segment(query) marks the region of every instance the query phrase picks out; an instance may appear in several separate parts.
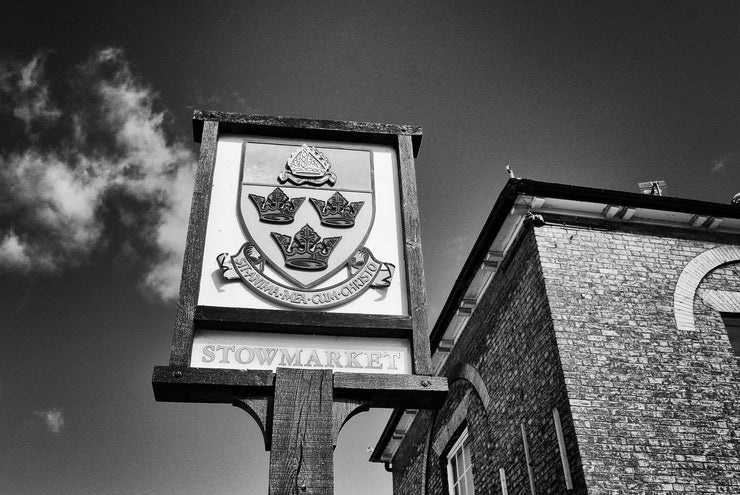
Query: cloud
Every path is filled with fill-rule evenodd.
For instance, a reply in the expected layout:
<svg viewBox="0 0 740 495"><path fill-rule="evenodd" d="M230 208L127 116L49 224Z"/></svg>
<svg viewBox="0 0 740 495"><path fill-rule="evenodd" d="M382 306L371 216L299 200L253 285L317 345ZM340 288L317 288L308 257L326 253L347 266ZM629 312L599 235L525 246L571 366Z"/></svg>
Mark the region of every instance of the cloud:
<svg viewBox="0 0 740 495"><path fill-rule="evenodd" d="M138 245L138 255L148 267L141 280L142 287L153 291L164 299L174 298L177 293L194 172L195 159L189 145L169 138L167 112L157 109L157 94L133 73L122 50L114 47L94 51L86 61L71 69L60 83L62 98L53 99L53 87L45 76L46 54L38 54L29 61L0 63L0 118L19 124L23 145L0 141L0 269L40 273L57 272L86 263L94 251L107 247L114 229L125 230L126 246Z"/></svg>
<svg viewBox="0 0 740 495"><path fill-rule="evenodd" d="M713 161L710 169L712 173L718 172L724 169L733 164L734 160L734 154L730 153L720 158Z"/></svg>
<svg viewBox="0 0 740 495"><path fill-rule="evenodd" d="M27 247L21 242L15 232L11 229L6 232L6 236L0 243L0 265L15 265L23 269L26 269L30 260L26 251Z"/></svg>
<svg viewBox="0 0 740 495"><path fill-rule="evenodd" d="M65 424L63 412L56 408L52 408L54 409L41 411L33 411L33 414L41 419L50 432L56 434L60 434Z"/></svg>
<svg viewBox="0 0 740 495"><path fill-rule="evenodd" d="M33 123L37 121L53 121L59 118L62 114L61 110L50 100L49 87L45 82L44 77L45 61L47 54L39 53L25 63L13 61L0 64L0 91L5 94L13 96L5 101L4 111L10 110L13 116L24 122L26 131L30 132Z"/></svg>

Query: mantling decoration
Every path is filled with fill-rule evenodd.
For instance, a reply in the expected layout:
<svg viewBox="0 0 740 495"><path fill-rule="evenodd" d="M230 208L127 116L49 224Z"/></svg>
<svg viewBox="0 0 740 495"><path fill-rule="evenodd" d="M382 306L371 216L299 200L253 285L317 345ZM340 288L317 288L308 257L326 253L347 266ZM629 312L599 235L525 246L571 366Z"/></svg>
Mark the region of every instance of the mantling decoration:
<svg viewBox="0 0 740 495"><path fill-rule="evenodd" d="M285 166L288 171L279 174L278 179L281 183L291 182L296 185L302 185L306 184L315 185L322 185L326 183L333 186L336 181L336 175L330 171L331 166L329 160L326 155L313 146L303 144L298 150L291 154Z"/></svg>

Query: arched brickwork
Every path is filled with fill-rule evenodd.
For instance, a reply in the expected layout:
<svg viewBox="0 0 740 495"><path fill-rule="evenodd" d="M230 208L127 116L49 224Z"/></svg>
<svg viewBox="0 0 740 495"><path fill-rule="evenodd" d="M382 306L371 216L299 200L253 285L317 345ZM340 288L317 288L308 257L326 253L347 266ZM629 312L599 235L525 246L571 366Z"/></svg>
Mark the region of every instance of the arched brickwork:
<svg viewBox="0 0 740 495"><path fill-rule="evenodd" d="M490 398L485 384L476 369L472 365L465 363L461 363L452 367L447 374L449 385L451 385L458 380L465 380L469 382L477 394L483 405L484 409L487 409L490 401Z"/></svg>
<svg viewBox="0 0 740 495"><path fill-rule="evenodd" d="M722 246L705 251L690 261L683 270L677 282L674 294L674 312L677 328L681 330L691 331L695 330L695 321L693 308L695 294L703 278L711 271L724 264L740 261L740 246ZM707 301L709 305L714 307L711 301ZM733 296L731 303L736 303ZM719 310L723 308L714 308Z"/></svg>
<svg viewBox="0 0 740 495"><path fill-rule="evenodd" d="M461 425L466 421L471 398L471 393L469 390L458 404L446 424L440 428L438 433L432 443L432 448L437 456L441 455L445 448L449 443L455 433L459 430ZM476 369L471 365L466 363L462 363L450 368L447 374L450 390L454 383L463 380L468 382L480 401L484 410L487 410L490 400L486 386Z"/></svg>

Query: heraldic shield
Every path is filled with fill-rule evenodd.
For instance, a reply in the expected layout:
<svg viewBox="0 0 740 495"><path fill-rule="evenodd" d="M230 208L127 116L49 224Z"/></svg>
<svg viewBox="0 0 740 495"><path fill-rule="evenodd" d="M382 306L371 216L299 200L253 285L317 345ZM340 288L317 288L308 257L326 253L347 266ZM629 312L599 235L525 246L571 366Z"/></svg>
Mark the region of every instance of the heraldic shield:
<svg viewBox="0 0 740 495"><path fill-rule="evenodd" d="M340 305L352 299L371 287L387 287L393 274L394 266L376 260L365 244L374 222L375 210L373 155L371 150L335 147L298 146L279 143L247 141L244 145L238 206L238 214L247 241L236 255L220 254L219 263L225 278L239 278L258 295L280 305L305 309L319 309Z"/></svg>

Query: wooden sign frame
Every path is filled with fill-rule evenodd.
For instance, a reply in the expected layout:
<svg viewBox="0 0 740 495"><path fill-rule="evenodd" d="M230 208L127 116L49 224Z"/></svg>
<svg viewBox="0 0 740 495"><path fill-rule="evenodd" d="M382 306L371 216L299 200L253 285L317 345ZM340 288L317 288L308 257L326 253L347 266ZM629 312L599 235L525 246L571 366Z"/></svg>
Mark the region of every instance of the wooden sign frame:
<svg viewBox="0 0 740 495"><path fill-rule="evenodd" d="M391 337L409 338L413 371L411 375L333 372L334 400L350 399L360 401L367 407L435 408L440 405L447 390L446 380L432 375L427 324L426 301L414 161L420 146L422 134L420 127L398 125L302 119L195 110L193 118L194 139L201 145L186 243L180 292L169 365L155 367L153 377L154 398L159 401L228 403L239 405L247 398L273 395L276 372L271 371L192 368L190 364L194 336L197 329L236 330L258 330L264 332L346 335L349 330L366 337ZM308 311L225 308L197 305L198 300L214 169L219 136L229 134L390 145L397 154L407 298L409 314L400 316Z"/></svg>

